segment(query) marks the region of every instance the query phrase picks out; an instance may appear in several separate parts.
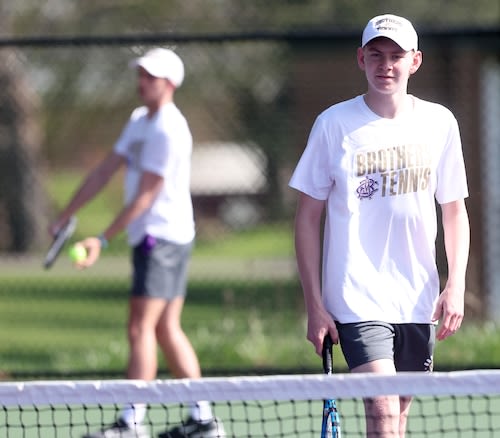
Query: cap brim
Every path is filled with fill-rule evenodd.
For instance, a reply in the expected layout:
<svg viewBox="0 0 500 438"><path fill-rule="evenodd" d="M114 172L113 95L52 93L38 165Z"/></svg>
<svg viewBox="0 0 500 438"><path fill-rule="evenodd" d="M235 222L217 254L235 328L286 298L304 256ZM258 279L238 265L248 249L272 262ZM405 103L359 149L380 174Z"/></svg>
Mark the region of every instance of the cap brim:
<svg viewBox="0 0 500 438"><path fill-rule="evenodd" d="M364 42L363 47L364 47L369 43L374 40L378 38L385 38L389 39L398 45L402 50L407 51L416 50L416 48L411 46L411 44L406 44L405 42L401 42L394 38L392 34L387 35L382 33L373 36L366 41Z"/></svg>
<svg viewBox="0 0 500 438"><path fill-rule="evenodd" d="M134 60L133 60L129 63L129 67L132 68L136 68L141 67L154 77L163 77L156 67L155 64L146 58L138 58Z"/></svg>

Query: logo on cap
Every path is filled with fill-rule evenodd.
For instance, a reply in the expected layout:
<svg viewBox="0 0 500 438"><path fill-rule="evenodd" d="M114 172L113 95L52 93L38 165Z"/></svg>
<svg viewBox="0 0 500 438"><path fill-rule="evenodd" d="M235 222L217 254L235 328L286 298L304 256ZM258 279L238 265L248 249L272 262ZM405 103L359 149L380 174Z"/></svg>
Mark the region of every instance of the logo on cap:
<svg viewBox="0 0 500 438"><path fill-rule="evenodd" d="M364 28L362 39L362 47L372 40L378 37L385 37L391 39L405 51L417 50L418 46L418 36L411 22L404 18L389 14L373 17Z"/></svg>

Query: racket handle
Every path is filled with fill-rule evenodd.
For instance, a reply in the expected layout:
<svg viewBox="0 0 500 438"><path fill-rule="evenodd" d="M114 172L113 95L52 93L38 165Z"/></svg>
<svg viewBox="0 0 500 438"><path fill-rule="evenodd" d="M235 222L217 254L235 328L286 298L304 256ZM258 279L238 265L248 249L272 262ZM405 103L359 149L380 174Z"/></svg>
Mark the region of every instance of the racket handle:
<svg viewBox="0 0 500 438"><path fill-rule="evenodd" d="M323 344L322 354L323 362L323 369L325 374L333 374L333 343L331 338L329 334L327 334L324 339Z"/></svg>

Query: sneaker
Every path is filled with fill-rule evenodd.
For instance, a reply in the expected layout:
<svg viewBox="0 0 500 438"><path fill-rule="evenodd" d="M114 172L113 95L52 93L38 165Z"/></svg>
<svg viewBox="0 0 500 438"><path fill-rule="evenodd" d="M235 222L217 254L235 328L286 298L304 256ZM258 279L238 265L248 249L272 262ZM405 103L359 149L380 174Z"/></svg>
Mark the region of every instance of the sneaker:
<svg viewBox="0 0 500 438"><path fill-rule="evenodd" d="M103 429L94 433L88 434L83 436L83 438L150 438L149 434L144 426L140 425L135 425L134 427L130 427L124 420L120 418L113 424Z"/></svg>
<svg viewBox="0 0 500 438"><path fill-rule="evenodd" d="M225 438L226 436L222 422L219 419L215 418L208 422L199 422L190 417L180 425L173 428L158 435L158 438Z"/></svg>

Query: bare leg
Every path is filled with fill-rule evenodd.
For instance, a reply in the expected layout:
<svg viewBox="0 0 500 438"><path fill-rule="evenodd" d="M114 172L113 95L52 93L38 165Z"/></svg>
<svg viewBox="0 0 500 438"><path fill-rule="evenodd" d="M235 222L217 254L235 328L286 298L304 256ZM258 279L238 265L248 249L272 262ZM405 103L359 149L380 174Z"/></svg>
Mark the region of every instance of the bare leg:
<svg viewBox="0 0 500 438"><path fill-rule="evenodd" d="M164 300L152 298L138 297L132 297L129 302L128 338L129 344L129 357L127 375L128 379L136 379L151 380L156 377L157 369L157 348L155 328L166 304ZM125 406L121 414L121 418L130 425L139 424L142 422L146 412L146 405L134 403Z"/></svg>
<svg viewBox="0 0 500 438"><path fill-rule="evenodd" d="M405 437L407 422L411 404L412 398L410 397L405 397L401 396L400 399L400 419L399 428L400 438L404 438Z"/></svg>
<svg viewBox="0 0 500 438"><path fill-rule="evenodd" d="M130 310L128 327L129 353L129 359L127 375L128 379L138 379L151 380L155 378L157 373L157 342L155 329L166 306L165 300L156 298L132 297L130 300Z"/></svg>
<svg viewBox="0 0 500 438"><path fill-rule="evenodd" d="M364 400L365 407L366 423L367 438L399 438L399 424L397 411L399 411L399 398L396 396L384 396Z"/></svg>
<svg viewBox="0 0 500 438"><path fill-rule="evenodd" d="M407 418L410 406L411 399L406 397L401 397L397 396L382 396L364 400L365 408L367 438L404 438L405 434ZM393 361L388 359L383 359L367 363L353 369L352 373L368 372L386 374L396 374Z"/></svg>
<svg viewBox="0 0 500 438"><path fill-rule="evenodd" d="M181 316L184 302L184 298L178 297L167 303L161 315L156 328L156 337L171 371L174 376L178 378L197 378L201 377L201 372L199 362L196 354L189 340L181 327Z"/></svg>

